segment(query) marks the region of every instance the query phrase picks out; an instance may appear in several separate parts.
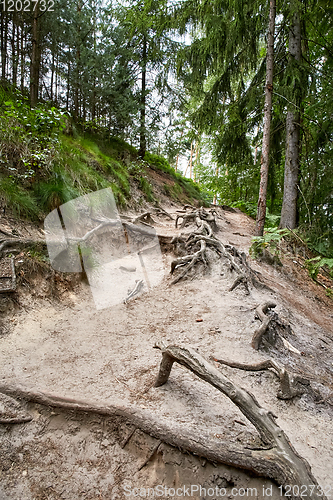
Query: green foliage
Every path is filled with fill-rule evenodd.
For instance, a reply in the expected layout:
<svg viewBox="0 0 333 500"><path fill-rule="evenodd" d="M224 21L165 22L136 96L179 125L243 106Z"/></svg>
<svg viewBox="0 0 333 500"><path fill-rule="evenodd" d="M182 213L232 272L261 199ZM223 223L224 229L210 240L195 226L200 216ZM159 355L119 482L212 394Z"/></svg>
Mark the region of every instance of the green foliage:
<svg viewBox="0 0 333 500"><path fill-rule="evenodd" d="M177 172L171 167L166 159L158 155L146 152L144 159L148 164L164 172L169 174L183 189L187 196L192 200L200 200L203 204L208 205L211 203L212 197L205 191L200 188L200 186L191 179L184 177L181 173Z"/></svg>
<svg viewBox="0 0 333 500"><path fill-rule="evenodd" d="M180 185L181 184L175 183L170 185L166 183L163 185L163 189L166 195L174 200L179 202L183 201L184 197L184 192Z"/></svg>
<svg viewBox="0 0 333 500"><path fill-rule="evenodd" d="M146 152L144 157L144 161L145 161L150 165L171 175L174 177L176 176L176 173L174 169L173 169L165 158L158 155L152 153Z"/></svg>
<svg viewBox="0 0 333 500"><path fill-rule="evenodd" d="M271 213L266 213L265 224L265 228L273 228L278 227L280 221L280 217L279 215L269 214ZM268 208L267 211L268 212Z"/></svg>
<svg viewBox="0 0 333 500"><path fill-rule="evenodd" d="M68 118L66 113L62 112L56 108L44 104L40 104L35 108L30 108L27 97L23 96L16 88L11 92L7 92L5 96L9 98L3 101L1 107L1 113L4 118L16 120L20 123L16 125L21 131L25 130L28 134L36 136L40 141L42 137L45 139L49 139L51 135L58 135L66 126L66 122Z"/></svg>
<svg viewBox="0 0 333 500"><path fill-rule="evenodd" d="M10 208L13 213L14 214L19 217L24 217L32 219L37 219L40 212L39 208L33 195L12 179L8 178L0 177L0 203L2 208Z"/></svg>
<svg viewBox="0 0 333 500"><path fill-rule="evenodd" d="M311 259L305 260L305 264L308 270L310 277L314 280L316 280L319 272L322 270L320 269L327 267L329 271L330 277L333 278L333 259L323 258L322 256L318 256L316 257Z"/></svg>
<svg viewBox="0 0 333 500"><path fill-rule="evenodd" d="M272 227L274 228L269 228L265 231L263 236L253 237L252 240L252 244L250 248L250 254L253 258L257 258L263 255L263 251L267 250L275 255L274 256L278 257L280 253L280 244L283 238L291 232L287 229L279 229L276 227Z"/></svg>
<svg viewBox="0 0 333 500"><path fill-rule="evenodd" d="M50 211L80 195L80 191L73 186L70 179L64 171L56 174L46 181L38 183L35 189L36 198L41 206L45 211Z"/></svg>
<svg viewBox="0 0 333 500"><path fill-rule="evenodd" d="M156 201L154 196L153 194L152 187L150 183L145 177L141 176L139 179L139 184L140 188L143 192L144 193L147 200L147 201L152 202Z"/></svg>
<svg viewBox="0 0 333 500"><path fill-rule="evenodd" d="M107 141L107 145L104 146L107 148L111 148L111 150L114 150L119 153L123 154L125 152L123 151L128 151L133 157L137 157L138 152L137 149L121 138L120 137L110 136Z"/></svg>
<svg viewBox="0 0 333 500"><path fill-rule="evenodd" d="M241 200L231 203L231 207L232 206L239 209L243 212L250 216L251 218L256 219L257 209L257 204L250 202ZM269 213L269 209L266 209L265 229L270 228L275 229L278 225L280 220L280 216Z"/></svg>
<svg viewBox="0 0 333 500"><path fill-rule="evenodd" d="M234 202L230 205L232 206L239 209L254 219L256 218L257 206L256 204L249 202L241 200Z"/></svg>

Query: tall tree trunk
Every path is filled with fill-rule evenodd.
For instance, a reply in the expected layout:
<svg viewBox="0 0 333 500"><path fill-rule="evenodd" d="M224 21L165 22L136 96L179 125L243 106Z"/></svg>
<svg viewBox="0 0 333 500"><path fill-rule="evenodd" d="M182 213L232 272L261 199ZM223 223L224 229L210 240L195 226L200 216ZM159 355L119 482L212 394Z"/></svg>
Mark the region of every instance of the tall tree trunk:
<svg viewBox="0 0 333 500"><path fill-rule="evenodd" d="M7 53L7 49L8 31L8 27L7 16L5 12L1 11L1 78L4 79L6 78L6 73Z"/></svg>
<svg viewBox="0 0 333 500"><path fill-rule="evenodd" d="M54 52L52 49L52 54L51 69L51 73L50 90L50 96L52 103L53 101L53 94L54 76L54 66L55 68L54 61Z"/></svg>
<svg viewBox="0 0 333 500"><path fill-rule="evenodd" d="M74 118L76 121L79 115L79 71L80 55L80 51L79 46L76 51L76 64L75 73L74 94Z"/></svg>
<svg viewBox="0 0 333 500"><path fill-rule="evenodd" d="M81 0L79 0L77 4L78 28L77 36L76 57L75 77L74 86L74 119L77 120L79 116L80 112L79 107L80 103L79 102L79 89L80 71L81 49L81 13L82 9Z"/></svg>
<svg viewBox="0 0 333 500"><path fill-rule="evenodd" d="M143 159L145 155L146 149L146 76L147 54L147 40L145 34L143 37L142 62L142 83L141 87L140 110L140 138L139 157Z"/></svg>
<svg viewBox="0 0 333 500"><path fill-rule="evenodd" d="M193 154L194 150L193 145L194 147L193 141L191 142L191 146L190 163L190 179L192 179L192 174L193 158Z"/></svg>
<svg viewBox="0 0 333 500"><path fill-rule="evenodd" d="M17 41L19 37L19 28L17 24L16 26L17 17L15 12L13 13L12 22L12 36L11 40L12 50L12 80L13 86L16 86L17 82L18 58L19 58L19 47Z"/></svg>
<svg viewBox="0 0 333 500"><path fill-rule="evenodd" d="M289 108L287 112L286 125L286 143L285 164L283 201L281 215L280 227L294 229L297 224L297 203L298 193L299 171L299 150L300 128L300 115L299 111L300 101L300 93L299 91L294 103ZM301 60L301 32L300 13L297 9L293 16L293 20L289 35L289 58L296 61L298 66Z"/></svg>
<svg viewBox="0 0 333 500"><path fill-rule="evenodd" d="M274 66L274 36L275 28L276 6L276 0L270 0L269 27L267 42L266 71L265 103L264 108L264 123L261 162L261 175L258 204L257 209L256 225L255 234L258 236L263 236L266 213L267 190L268 180L269 162L270 140L271 117L272 111L273 74Z"/></svg>
<svg viewBox="0 0 333 500"><path fill-rule="evenodd" d="M37 103L38 99L39 82L40 62L41 56L39 38L39 23L38 19L39 13L39 7L37 2L33 12L32 31L32 51L31 55L30 78L30 101L31 107L35 107Z"/></svg>
<svg viewBox="0 0 333 500"><path fill-rule="evenodd" d="M68 62L67 81L66 102L66 109L67 111L69 110L69 106L70 88L70 80L71 74L70 57L70 53L69 50L67 54L68 58Z"/></svg>
<svg viewBox="0 0 333 500"><path fill-rule="evenodd" d="M26 41L26 35L24 31L24 22L22 21L21 29L21 33L20 46L21 44L20 53L20 81L21 91L23 94L24 86L25 66L25 61Z"/></svg>
<svg viewBox="0 0 333 500"><path fill-rule="evenodd" d="M59 51L57 51L56 59L55 76L55 89L54 100L55 106L58 106L58 98L59 80L60 80L59 73Z"/></svg>
<svg viewBox="0 0 333 500"><path fill-rule="evenodd" d="M91 100L91 120L94 121L96 116L96 79L97 81L96 72L96 62L97 58L96 43L96 9L94 9L93 25L94 27L93 38L94 56L93 77L92 95Z"/></svg>
<svg viewBox="0 0 333 500"><path fill-rule="evenodd" d="M197 176L197 172L199 160L200 144L199 138L196 143L195 156L194 166L193 170L194 170L193 174L193 178L194 182L198 182Z"/></svg>

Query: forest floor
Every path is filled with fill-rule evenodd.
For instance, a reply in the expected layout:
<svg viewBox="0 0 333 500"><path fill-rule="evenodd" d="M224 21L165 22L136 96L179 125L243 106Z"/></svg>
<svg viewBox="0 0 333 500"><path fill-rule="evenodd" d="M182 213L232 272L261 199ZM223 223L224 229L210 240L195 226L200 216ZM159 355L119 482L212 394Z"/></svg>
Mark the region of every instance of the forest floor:
<svg viewBox="0 0 333 500"><path fill-rule="evenodd" d="M134 409L170 428L177 427L193 434L208 433L207 444L218 440L251 445L256 439L257 431L232 402L212 387L178 364L174 366L167 384L159 388L153 387L161 359L160 351L153 348L156 341L193 347L207 359L212 357L253 364L271 358L309 378L312 389L290 400L277 399L278 381L271 371L250 372L215 364L226 376L255 395L261 406L272 411L297 452L309 462L314 475L327 494L333 495L333 302L309 277L296 254L284 255L282 268L250 260L251 267L261 273L260 277L269 289L250 288L249 295L241 284L234 291L228 291L235 278L222 259L205 272L171 285L170 264L174 256L167 252L163 256L165 276L159 286L127 302L106 309L96 310L89 286L85 281L69 281L65 276L60 284L62 291L56 300L50 293L47 279L37 273L32 279L26 274L26 283L14 300L8 299L3 333L0 337L0 384L18 386L24 389L89 402L99 406L111 404L127 409ZM204 460L162 443L140 430L123 419L30 403L25 408L33 418L27 423L0 425L0 500L121 499L134 497L133 488L163 487L174 488L192 485L225 488L225 498L244 498L243 487L253 499L280 498L280 490L270 481L242 470ZM255 316L256 307L268 300L275 300L278 317L291 326L285 337L300 353L265 345L258 351L251 348L251 339L260 322ZM248 254L254 230L254 221L242 213L218 209L218 231L214 234L221 240ZM190 227L175 229L174 221L164 217L156 218L156 231L166 236L190 231ZM194 487L192 498L224 498L198 492ZM181 206L163 206L174 218ZM184 498L169 492L161 498Z"/></svg>

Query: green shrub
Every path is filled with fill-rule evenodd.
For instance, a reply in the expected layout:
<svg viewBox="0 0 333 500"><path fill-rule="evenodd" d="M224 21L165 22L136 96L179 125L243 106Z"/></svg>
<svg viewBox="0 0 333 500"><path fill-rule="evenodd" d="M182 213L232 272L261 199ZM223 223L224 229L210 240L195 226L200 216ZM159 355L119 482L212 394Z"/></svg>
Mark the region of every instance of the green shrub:
<svg viewBox="0 0 333 500"><path fill-rule="evenodd" d="M256 219L257 210L257 206L255 203L241 200L234 202L230 206L237 208L251 217L251 218Z"/></svg>
<svg viewBox="0 0 333 500"><path fill-rule="evenodd" d="M251 256L255 258L261 257L266 249L267 250L272 253L275 257L279 257L280 251L280 244L283 238L291 232L287 229L279 229L276 227L272 228L269 228L265 231L263 236L253 237L252 240L252 244L249 250Z"/></svg>
<svg viewBox="0 0 333 500"><path fill-rule="evenodd" d="M42 182L38 183L35 189L37 199L44 210L51 211L56 208L65 203L77 197L81 194L79 190L74 187L70 179L63 175L58 174L47 181Z"/></svg>
<svg viewBox="0 0 333 500"><path fill-rule="evenodd" d="M174 178L176 173L174 169L173 169L165 158L152 153L146 152L144 157L144 161L160 170L161 170L170 174L171 174Z"/></svg>
<svg viewBox="0 0 333 500"><path fill-rule="evenodd" d="M319 272L320 272L321 268L325 268L325 266L328 268L330 277L333 278L333 259L329 259L321 256L317 256L317 257L311 259L305 260L305 264L308 270L310 277L314 280L316 280Z"/></svg>

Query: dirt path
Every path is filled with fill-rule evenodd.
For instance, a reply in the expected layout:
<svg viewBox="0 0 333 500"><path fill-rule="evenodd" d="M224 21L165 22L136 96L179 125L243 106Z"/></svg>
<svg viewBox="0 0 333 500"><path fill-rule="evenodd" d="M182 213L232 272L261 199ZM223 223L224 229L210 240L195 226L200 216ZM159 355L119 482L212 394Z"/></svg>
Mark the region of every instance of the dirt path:
<svg viewBox="0 0 333 500"><path fill-rule="evenodd" d="M259 322L254 319L254 308L269 298L277 302L276 312L291 325L292 333L288 340L302 352L302 356L288 352L272 354L302 372L310 371L314 378L311 383L329 396L333 393L332 311L323 297L316 298L311 291L312 284L304 277L275 270L266 265L253 264L273 291L252 289L249 296L241 286L231 293L227 291L234 279L226 268L215 269L213 274L171 286L169 272L171 256L164 257L165 275L161 286L124 304L97 312L88 285L81 285L79 292L72 295L72 303L68 305L41 300L37 307L21 312L11 321L10 333L0 338L0 377L3 383L17 384L28 388L101 404L115 404L145 410L172 427L175 423L185 429L209 430L210 439L227 439L251 443L255 441L256 433L254 428L228 399L181 367L175 366L167 385L156 389L150 387L157 373L161 355L153 346L157 340L191 345L207 358L211 355L240 362L258 362L271 356L270 351L254 351L251 346L252 335ZM249 373L223 366L223 373L255 395L261 405L278 415L278 423L290 438L294 447L310 464L314 475L322 486L332 486L333 454L333 413L331 404L317 402L309 393L290 401L276 399L277 379L269 372ZM95 492L84 497L76 483L71 489L66 486L64 496L54 496L51 489L39 497L30 487L41 477L54 488L54 480L45 473L41 451L36 444L35 459L41 473L30 471L24 476L21 467L12 470L17 482L14 489L9 468L4 471L4 485L0 491L0 498L25 500L36 498L122 498L121 485L125 479L134 481L133 470L128 466L125 477L110 491L110 482L98 476L98 467L91 478L99 483ZM230 243L247 252L253 232L253 221L241 213L221 212L218 237L225 243ZM37 422L48 421L44 431L45 436L52 427L60 442L64 439L61 422L66 416L59 416L59 425L43 410ZM175 234L172 221L160 219L156 227L159 233ZM0 439L15 448L15 430L8 434L1 432ZM36 422L25 424L27 444L36 433ZM63 449L68 461L71 453L64 444ZM104 475L108 467L100 455ZM105 441L105 450L108 446L106 434L99 442ZM74 476L78 473L78 464L73 466ZM97 456L95 452L87 450L86 455ZM29 493L23 487L29 481ZM83 431L79 425L78 440ZM54 474L54 468L50 465L49 470Z"/></svg>

